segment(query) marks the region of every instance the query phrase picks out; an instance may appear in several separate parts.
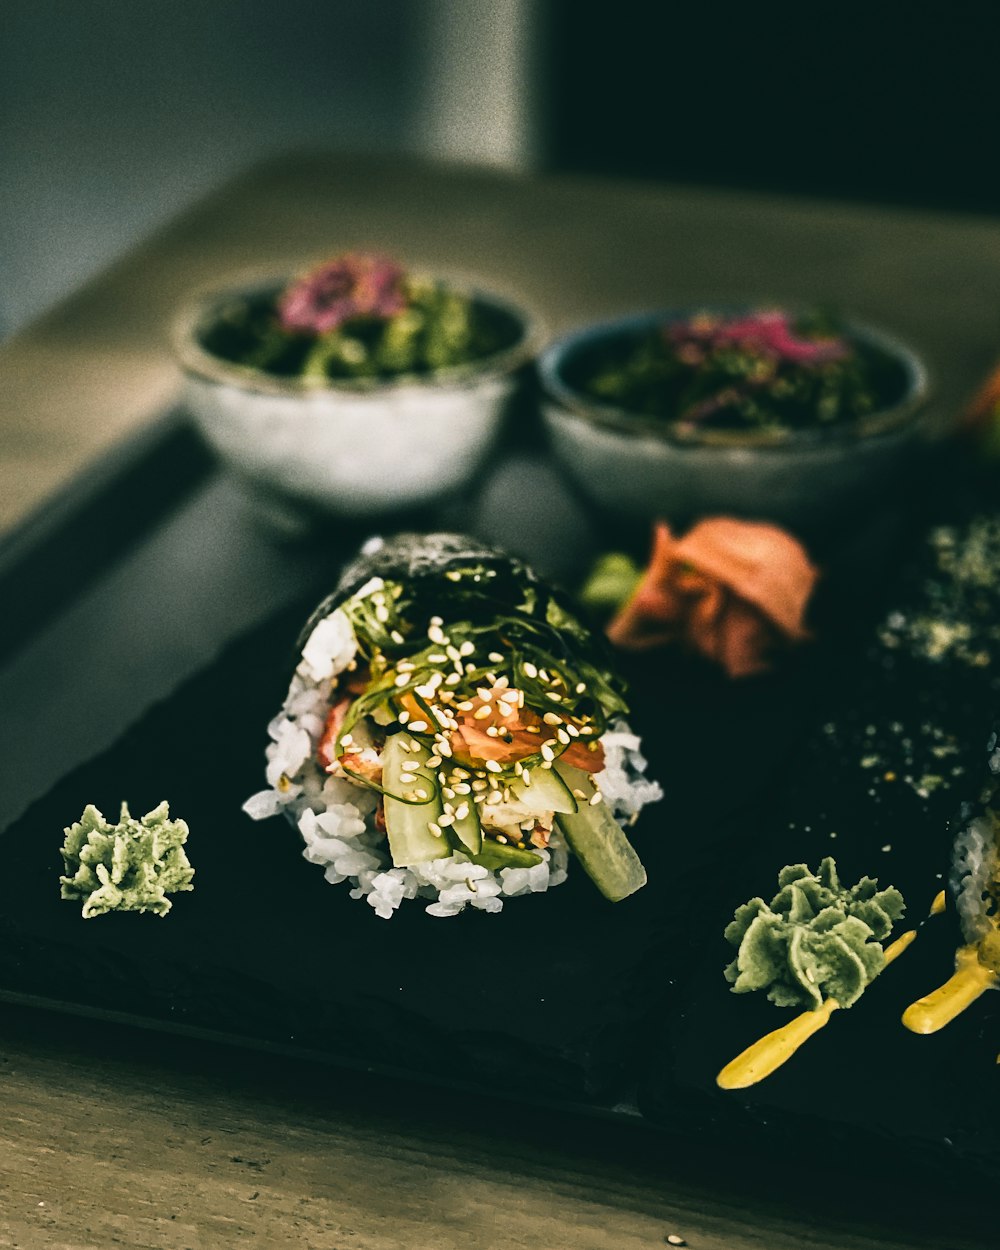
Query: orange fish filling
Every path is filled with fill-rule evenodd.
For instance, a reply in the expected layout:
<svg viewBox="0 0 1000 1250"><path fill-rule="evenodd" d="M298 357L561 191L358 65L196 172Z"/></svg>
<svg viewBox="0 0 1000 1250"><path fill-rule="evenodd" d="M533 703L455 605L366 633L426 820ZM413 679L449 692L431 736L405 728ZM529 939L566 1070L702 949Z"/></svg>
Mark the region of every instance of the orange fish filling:
<svg viewBox="0 0 1000 1250"><path fill-rule="evenodd" d="M475 768L489 760L506 765L539 752L542 743L551 740L559 727L546 724L540 714L523 705L522 693L509 687L493 687L487 700L478 695L464 702L471 705L457 712L458 725L448 736L455 761ZM365 772L351 753L337 755L337 741L351 702L346 696L331 706L317 753L320 764L329 772L340 763L350 767L352 771ZM567 764L590 773L600 772L604 765L604 751L599 741L575 739L555 754ZM406 691L397 701L409 715L410 721L427 721L427 714L411 693ZM563 722L579 730L583 723L569 717L563 717Z"/></svg>

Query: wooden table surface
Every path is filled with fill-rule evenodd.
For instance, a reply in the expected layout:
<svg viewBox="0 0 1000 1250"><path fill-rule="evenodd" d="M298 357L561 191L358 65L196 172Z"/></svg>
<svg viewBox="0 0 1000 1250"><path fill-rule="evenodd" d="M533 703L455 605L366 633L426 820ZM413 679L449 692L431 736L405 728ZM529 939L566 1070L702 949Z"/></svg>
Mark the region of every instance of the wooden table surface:
<svg viewBox="0 0 1000 1250"><path fill-rule="evenodd" d="M674 1233L695 1250L810 1247L846 1250L996 1245L939 1202L878 1185L878 1162L864 1187L810 1183L768 1173L765 1160L703 1158L693 1144L452 1096L441 1099L403 1083L340 1074L103 1024L3 1006L0 1010L0 1247L156 1247L198 1250L247 1244L345 1250L433 1247L623 1248L664 1246ZM940 418L954 412L1000 352L1000 229L990 220L675 188L564 179L533 179L392 160L302 154L271 162L227 186L0 348L0 530L14 526L117 440L147 423L168 405L178 383L169 348L169 324L190 289L248 267L283 268L348 247L382 247L423 268L469 273L532 304L552 331L598 316L646 307L743 300L831 304L908 339L930 363Z"/></svg>

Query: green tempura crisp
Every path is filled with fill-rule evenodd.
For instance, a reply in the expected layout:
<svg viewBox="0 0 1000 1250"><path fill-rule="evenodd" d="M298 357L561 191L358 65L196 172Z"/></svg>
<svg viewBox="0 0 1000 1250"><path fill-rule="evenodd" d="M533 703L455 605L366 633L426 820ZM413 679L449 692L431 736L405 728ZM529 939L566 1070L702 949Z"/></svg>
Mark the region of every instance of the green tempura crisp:
<svg viewBox="0 0 1000 1250"><path fill-rule="evenodd" d="M584 606L599 619L607 619L613 616L635 592L642 578L642 568L626 554L618 552L609 552L599 557L592 566L579 597Z"/></svg>
<svg viewBox="0 0 1000 1250"><path fill-rule="evenodd" d="M805 864L786 866L778 876L779 891L769 904L756 897L736 910L734 920L725 928L725 939L738 948L737 957L724 971L735 993L766 989L769 1000L779 1006L819 1008L825 998L834 998L840 1007L851 1007L886 964L881 943L906 910L902 894L892 886L880 891L876 880L866 876L850 889L841 886L833 857L825 857L814 875Z"/></svg>
<svg viewBox="0 0 1000 1250"><path fill-rule="evenodd" d="M149 911L164 916L173 906L166 894L193 890L194 871L182 847L190 832L184 820L169 820L169 806L166 800L138 820L131 817L126 803L122 804L119 822L111 825L94 805L87 805L79 822L66 828L62 854L67 875L60 877L62 899L83 900L82 916L86 919L112 911Z"/></svg>

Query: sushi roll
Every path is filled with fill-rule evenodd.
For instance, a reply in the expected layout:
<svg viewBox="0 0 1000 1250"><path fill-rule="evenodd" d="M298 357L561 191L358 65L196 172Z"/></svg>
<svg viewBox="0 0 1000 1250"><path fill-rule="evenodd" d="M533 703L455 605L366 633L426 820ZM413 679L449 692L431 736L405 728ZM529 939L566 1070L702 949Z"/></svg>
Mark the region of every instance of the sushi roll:
<svg viewBox="0 0 1000 1250"><path fill-rule="evenodd" d="M284 705L269 727L267 789L249 799L244 809L257 820L283 811L305 841L304 858L323 867L329 883L348 882L353 899L365 898L379 916L389 918L405 899L421 899L433 916L452 916L467 908L498 913L506 899L544 891L565 881L573 858L605 896L617 902L645 884L645 871L624 832L646 804L663 796L657 784L645 778L639 740L628 728L623 688L607 665L604 644L580 623L565 600L518 560L457 534L402 535L387 541L372 539L310 618L299 641L299 658Z"/></svg>
<svg viewBox="0 0 1000 1250"><path fill-rule="evenodd" d="M911 1005L903 1015L903 1024L914 1032L925 1034L936 1032L954 1019L987 990L1000 987L1000 725L995 725L987 742L986 752L989 775L977 802L963 805L957 825L949 884L954 899L963 943L956 953L954 974L945 984Z"/></svg>

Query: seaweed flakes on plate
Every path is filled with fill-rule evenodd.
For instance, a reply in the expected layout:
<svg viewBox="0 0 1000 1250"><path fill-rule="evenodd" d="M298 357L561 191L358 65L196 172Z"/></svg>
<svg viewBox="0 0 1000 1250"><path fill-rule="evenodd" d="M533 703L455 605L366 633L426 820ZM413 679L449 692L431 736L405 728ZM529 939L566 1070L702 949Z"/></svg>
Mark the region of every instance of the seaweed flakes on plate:
<svg viewBox="0 0 1000 1250"><path fill-rule="evenodd" d="M306 844L304 858L323 867L329 883L350 882L352 898L365 898L380 917L390 918L404 899L421 898L432 916L453 916L467 907L497 913L508 898L546 890L565 881L572 853L603 895L617 902L645 884L645 872L623 831L662 790L645 776L639 740L628 728L623 689L606 664L603 643L582 626L562 600L519 561L458 534L408 535L371 540L308 622L300 641L301 655L283 707L269 727L267 789L251 797L244 808L255 820L282 812L297 826Z"/></svg>

